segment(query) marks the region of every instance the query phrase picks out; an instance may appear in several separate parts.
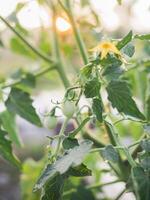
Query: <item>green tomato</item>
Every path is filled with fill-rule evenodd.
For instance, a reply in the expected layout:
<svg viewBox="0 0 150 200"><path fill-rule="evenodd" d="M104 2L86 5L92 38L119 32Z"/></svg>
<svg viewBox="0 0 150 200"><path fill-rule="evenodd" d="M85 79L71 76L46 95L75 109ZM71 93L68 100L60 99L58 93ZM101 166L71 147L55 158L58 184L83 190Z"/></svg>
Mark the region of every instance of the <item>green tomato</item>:
<svg viewBox="0 0 150 200"><path fill-rule="evenodd" d="M62 111L64 115L68 118L72 118L73 115L76 109L74 102L70 101L69 102L68 100L64 102L62 106Z"/></svg>
<svg viewBox="0 0 150 200"><path fill-rule="evenodd" d="M55 128L57 124L57 118L54 116L47 116L45 117L43 123L45 128L46 127L47 129L51 129L50 130Z"/></svg>

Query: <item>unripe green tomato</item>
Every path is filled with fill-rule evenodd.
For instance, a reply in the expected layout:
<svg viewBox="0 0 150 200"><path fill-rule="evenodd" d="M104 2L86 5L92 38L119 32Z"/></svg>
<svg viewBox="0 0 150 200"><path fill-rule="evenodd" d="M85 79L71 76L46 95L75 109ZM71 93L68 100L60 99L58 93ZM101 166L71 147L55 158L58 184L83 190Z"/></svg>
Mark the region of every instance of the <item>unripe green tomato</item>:
<svg viewBox="0 0 150 200"><path fill-rule="evenodd" d="M43 124L44 122L44 127L46 127L47 129L51 129L50 130L55 128L57 124L57 118L54 116L46 116L44 119Z"/></svg>
<svg viewBox="0 0 150 200"><path fill-rule="evenodd" d="M76 109L74 102L70 101L66 100L68 101L65 101L62 105L62 111L64 115L68 118L72 118L73 115Z"/></svg>

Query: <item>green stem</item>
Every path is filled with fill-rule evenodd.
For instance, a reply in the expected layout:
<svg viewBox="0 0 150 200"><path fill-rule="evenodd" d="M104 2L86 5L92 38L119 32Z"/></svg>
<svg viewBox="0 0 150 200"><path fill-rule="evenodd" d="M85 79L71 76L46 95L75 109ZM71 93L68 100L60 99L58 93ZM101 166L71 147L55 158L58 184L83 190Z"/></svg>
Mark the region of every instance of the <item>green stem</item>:
<svg viewBox="0 0 150 200"><path fill-rule="evenodd" d="M46 55L45 55L41 52L32 46L23 36L10 25L8 21L1 16L0 15L0 20L2 20L7 27L18 36L18 39L19 37L21 41L30 49L38 56L44 60L49 63L53 63L54 62L51 58Z"/></svg>
<svg viewBox="0 0 150 200"><path fill-rule="evenodd" d="M63 135L68 123L69 119L67 118L66 118L63 123L61 129L59 133L58 142L55 153L54 152L54 157L57 157L58 154L60 149L62 139L62 135Z"/></svg>
<svg viewBox="0 0 150 200"><path fill-rule="evenodd" d="M85 45L81 36L81 34L78 27L77 27L72 11L71 7L70 0L66 0L66 2L67 8L65 8L61 2L60 0L59 2L60 4L68 16L70 20L74 33L75 38L81 54L84 64L88 64L88 55L86 50Z"/></svg>
<svg viewBox="0 0 150 200"><path fill-rule="evenodd" d="M55 5L51 2L50 2L52 13L52 21L53 37L53 44L54 54L55 60L57 60L58 61L57 70L62 81L65 87L66 88L67 88L71 85L70 84L65 72L62 59L59 46L58 34L56 26L56 10Z"/></svg>
<svg viewBox="0 0 150 200"><path fill-rule="evenodd" d="M100 187L102 187L113 184L120 182L122 182L122 180L117 180L113 181L107 183L103 183L102 185L102 183L91 185L86 187L86 189L94 189Z"/></svg>
<svg viewBox="0 0 150 200"><path fill-rule="evenodd" d="M128 148L130 148L134 147L134 146L139 144L141 141L142 140L139 140L134 143L128 146Z"/></svg>
<svg viewBox="0 0 150 200"><path fill-rule="evenodd" d="M100 148L95 148L90 151L90 153L98 152L104 150L106 148L104 147ZM115 149L124 149L124 147L122 146L114 146Z"/></svg>
<svg viewBox="0 0 150 200"><path fill-rule="evenodd" d="M56 68L55 64L54 66L49 67L41 70L34 74L32 75L35 77L39 77L43 75L52 70L56 69ZM17 85L21 83L22 79L20 79L18 80L6 85L3 85L1 88L3 89L8 87L12 87ZM23 76L22 78L24 78Z"/></svg>
<svg viewBox="0 0 150 200"><path fill-rule="evenodd" d="M100 183L88 186L84 187L87 189L93 189L97 188L102 187L113 184L120 182L123 182L120 180L114 180L116 181L112 181L107 183ZM67 196L77 191L77 189L73 188L74 189L70 189L70 190L63 193L63 197L66 196Z"/></svg>
<svg viewBox="0 0 150 200"><path fill-rule="evenodd" d="M112 125L109 123L105 121L105 125L109 127L111 130L112 135L115 142L118 146L122 146L122 145L119 138L118 134L116 134L112 128ZM129 152L128 148L124 147L123 150L126 156L128 161L133 168L134 166L135 168L136 164L131 155Z"/></svg>

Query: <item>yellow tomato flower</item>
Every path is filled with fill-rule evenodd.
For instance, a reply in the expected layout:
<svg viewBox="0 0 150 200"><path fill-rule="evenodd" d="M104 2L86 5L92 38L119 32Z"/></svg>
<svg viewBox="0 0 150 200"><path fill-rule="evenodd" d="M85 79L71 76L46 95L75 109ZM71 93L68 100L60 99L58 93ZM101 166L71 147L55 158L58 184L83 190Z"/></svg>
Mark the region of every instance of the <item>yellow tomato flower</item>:
<svg viewBox="0 0 150 200"><path fill-rule="evenodd" d="M101 59L106 58L107 54L111 52L112 53L114 53L118 55L121 55L120 51L118 50L114 43L106 41L104 41L102 42L92 49L89 51L93 51L101 53Z"/></svg>

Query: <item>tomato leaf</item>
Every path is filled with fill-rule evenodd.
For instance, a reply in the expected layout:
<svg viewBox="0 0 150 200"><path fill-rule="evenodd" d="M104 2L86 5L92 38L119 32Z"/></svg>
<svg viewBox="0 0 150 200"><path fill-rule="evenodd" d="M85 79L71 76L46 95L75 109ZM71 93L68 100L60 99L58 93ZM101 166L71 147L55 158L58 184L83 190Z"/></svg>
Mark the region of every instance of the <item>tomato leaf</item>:
<svg viewBox="0 0 150 200"><path fill-rule="evenodd" d="M122 40L118 42L117 47L119 50L126 46L132 39L133 34L131 30Z"/></svg>
<svg viewBox="0 0 150 200"><path fill-rule="evenodd" d="M21 165L19 161L13 153L12 151L11 142L7 137L7 134L4 130L3 132L0 128L0 155L5 159L18 168L21 168Z"/></svg>
<svg viewBox="0 0 150 200"><path fill-rule="evenodd" d="M132 57L133 56L135 52L135 48L133 44L130 43L128 44L124 47L122 51L124 51L122 52L128 56L128 57Z"/></svg>
<svg viewBox="0 0 150 200"><path fill-rule="evenodd" d="M119 155L117 151L115 150L117 149L113 149L115 148L111 145L107 145L104 150L101 151L101 155L102 155L104 159L115 163L119 161Z"/></svg>
<svg viewBox="0 0 150 200"><path fill-rule="evenodd" d="M75 167L71 167L69 170L68 174L71 176L80 177L87 176L91 176L92 175L92 171L89 169L83 164L80 165Z"/></svg>
<svg viewBox="0 0 150 200"><path fill-rule="evenodd" d="M122 75L125 70L121 67L113 66L114 65L110 66L109 68L109 66L105 68L102 74L104 77L105 75L105 78L109 81L116 79L117 79Z"/></svg>
<svg viewBox="0 0 150 200"><path fill-rule="evenodd" d="M142 200L149 200L150 198L150 179L141 167L136 167L132 168L132 177L134 189L137 199Z"/></svg>
<svg viewBox="0 0 150 200"><path fill-rule="evenodd" d="M62 144L64 149L70 149L76 146L79 146L78 141L77 139L68 137L64 139Z"/></svg>
<svg viewBox="0 0 150 200"><path fill-rule="evenodd" d="M38 180L35 186L34 187L33 191L35 191L39 189L45 185L45 184L49 179L49 181L55 176L58 174L65 174L70 168L71 167L75 167L81 164L84 158L88 153L90 150L92 146L92 142L88 140L84 140L79 146L76 146L72 149L71 149L64 154L64 156L60 157L55 163L47 165L46 170L45 168Z"/></svg>
<svg viewBox="0 0 150 200"><path fill-rule="evenodd" d="M91 98L99 95L100 87L101 85L99 81L95 76L94 78L86 82L84 90L84 95L85 93L86 98Z"/></svg>
<svg viewBox="0 0 150 200"><path fill-rule="evenodd" d="M54 177L54 178L47 182L47 183L43 189L42 188L42 193L41 200L59 200L63 199L60 197L62 197L64 182L64 178L60 175L58 173L58 175Z"/></svg>
<svg viewBox="0 0 150 200"><path fill-rule="evenodd" d="M90 65L88 65L86 66L82 68L81 67L80 74L83 79L87 79L90 78L92 71L92 66Z"/></svg>
<svg viewBox="0 0 150 200"><path fill-rule="evenodd" d="M38 126L41 126L41 122L37 114L36 113L35 109L32 105L32 101L28 93L21 90L17 88L12 88L8 98L5 104L9 112L15 113L19 115L30 122Z"/></svg>
<svg viewBox="0 0 150 200"><path fill-rule="evenodd" d="M36 84L35 76L34 75L30 73L26 73L24 78L22 78L21 83L22 84L27 86L30 87L34 88Z"/></svg>
<svg viewBox="0 0 150 200"><path fill-rule="evenodd" d="M10 138L16 145L20 147L21 145L21 141L18 134L18 129L15 122L15 116L11 113L6 110L7 111L5 111L1 113L0 114L0 120L1 118L3 128L8 132Z"/></svg>
<svg viewBox="0 0 150 200"><path fill-rule="evenodd" d="M115 56L111 54L108 54L107 58L101 60L100 62L101 66L105 67L103 68L109 67L107 68L112 67L114 68L115 67L120 67L122 65L122 61Z"/></svg>
<svg viewBox="0 0 150 200"><path fill-rule="evenodd" d="M115 80L109 83L107 87L108 97L109 101L111 101L113 108L117 108L118 111L130 116L141 120L145 120L145 118L143 114L139 111L135 102L132 98L130 90L128 85L125 81L117 80L119 81Z"/></svg>

